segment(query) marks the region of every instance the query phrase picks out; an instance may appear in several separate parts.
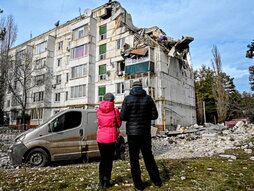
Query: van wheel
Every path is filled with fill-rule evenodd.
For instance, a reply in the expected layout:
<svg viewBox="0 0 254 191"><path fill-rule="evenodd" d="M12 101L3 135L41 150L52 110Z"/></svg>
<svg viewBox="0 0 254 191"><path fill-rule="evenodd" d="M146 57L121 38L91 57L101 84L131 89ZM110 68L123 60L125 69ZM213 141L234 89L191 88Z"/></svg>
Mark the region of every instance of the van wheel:
<svg viewBox="0 0 254 191"><path fill-rule="evenodd" d="M47 165L49 161L49 157L47 153L43 149L39 148L34 148L36 149L31 150L27 156L26 161L29 164L34 167L42 167Z"/></svg>

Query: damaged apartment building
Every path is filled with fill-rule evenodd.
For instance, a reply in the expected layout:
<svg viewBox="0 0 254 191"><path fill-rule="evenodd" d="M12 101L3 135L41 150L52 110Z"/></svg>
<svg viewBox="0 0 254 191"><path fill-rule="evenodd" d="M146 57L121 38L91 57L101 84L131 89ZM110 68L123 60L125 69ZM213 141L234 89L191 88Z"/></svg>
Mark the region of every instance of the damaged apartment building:
<svg viewBox="0 0 254 191"><path fill-rule="evenodd" d="M93 10L86 9L82 15L61 25L57 22L55 28L11 49L11 53L14 59L27 52L32 54L32 63L33 67L31 84L33 84L27 93L28 97L26 113L31 126L40 124L59 111L70 108L96 108L105 93L110 92L115 95L115 102L117 107L121 107L121 103L130 90L134 81L140 80L147 93L152 96L155 101L159 114L159 118L153 122L156 127L163 129L179 124L183 125L187 125L196 123L194 80L189 45L194 39L191 37L183 37L179 40L175 40L167 35L158 27L145 28L138 28L133 25L131 15L116 1L105 4ZM17 125L19 116L21 115L21 106L17 104L11 93L7 90L5 100L5 113L8 118L11 125Z"/></svg>

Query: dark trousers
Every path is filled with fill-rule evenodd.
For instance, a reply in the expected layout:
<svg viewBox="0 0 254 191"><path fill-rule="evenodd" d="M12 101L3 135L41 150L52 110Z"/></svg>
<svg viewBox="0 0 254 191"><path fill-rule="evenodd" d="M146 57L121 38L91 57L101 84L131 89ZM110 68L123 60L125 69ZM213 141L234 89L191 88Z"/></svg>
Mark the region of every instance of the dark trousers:
<svg viewBox="0 0 254 191"><path fill-rule="evenodd" d="M137 188L141 188L142 186L141 173L139 161L139 154L140 150L141 150L145 164L147 170L149 174L150 178L154 183L158 183L162 181L161 180L159 174L158 168L154 159L152 152L151 139L151 135L129 135L128 138L129 152L130 158L131 172L135 187Z"/></svg>
<svg viewBox="0 0 254 191"><path fill-rule="evenodd" d="M99 177L100 181L105 181L103 180L109 181L111 178L112 166L114 157L115 147L115 143L98 143L99 148L101 157L100 159L99 170Z"/></svg>

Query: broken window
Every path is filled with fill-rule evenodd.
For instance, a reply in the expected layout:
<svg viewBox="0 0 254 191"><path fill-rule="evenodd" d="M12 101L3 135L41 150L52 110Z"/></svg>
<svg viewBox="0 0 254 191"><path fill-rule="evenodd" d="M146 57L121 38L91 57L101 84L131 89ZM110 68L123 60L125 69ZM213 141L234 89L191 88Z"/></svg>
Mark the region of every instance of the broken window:
<svg viewBox="0 0 254 191"><path fill-rule="evenodd" d="M118 39L117 42L117 49L122 49L124 46L125 42L125 38L120 38L122 39Z"/></svg>
<svg viewBox="0 0 254 191"><path fill-rule="evenodd" d="M106 44L102 44L104 45L100 45L99 48L99 60L105 59L106 57Z"/></svg>
<svg viewBox="0 0 254 191"><path fill-rule="evenodd" d="M106 80L106 64L102 64L104 65L99 65L99 80Z"/></svg>
<svg viewBox="0 0 254 191"><path fill-rule="evenodd" d="M116 86L116 93L119 94L123 94L124 92L124 84L122 81L121 83L117 83Z"/></svg>
<svg viewBox="0 0 254 191"><path fill-rule="evenodd" d="M99 86L98 89L98 95L99 101L102 101L103 99L104 94L105 96L106 90L106 86Z"/></svg>
<svg viewBox="0 0 254 191"><path fill-rule="evenodd" d="M140 63L126 66L126 68L125 75L129 75L141 73L152 72L154 72L154 63L152 62L142 62L144 63Z"/></svg>
<svg viewBox="0 0 254 191"><path fill-rule="evenodd" d="M107 26L105 25L103 25L99 27L99 39L101 40L106 39Z"/></svg>
<svg viewBox="0 0 254 191"><path fill-rule="evenodd" d="M71 98L77 98L86 96L86 85L84 84L82 85L80 85L71 87Z"/></svg>

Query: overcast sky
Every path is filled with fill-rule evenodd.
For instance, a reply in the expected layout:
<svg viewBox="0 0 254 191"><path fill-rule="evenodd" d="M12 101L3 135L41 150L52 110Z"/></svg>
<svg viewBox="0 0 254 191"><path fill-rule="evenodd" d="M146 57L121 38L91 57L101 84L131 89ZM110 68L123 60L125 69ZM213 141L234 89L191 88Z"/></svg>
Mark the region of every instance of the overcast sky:
<svg viewBox="0 0 254 191"><path fill-rule="evenodd" d="M190 48L194 69L198 69L203 64L211 67L211 63L212 55L211 51L214 45L218 47L222 60L223 71L234 78L234 82L237 90L251 92L248 79L249 75L248 70L249 66L254 65L254 60L245 57L247 46L254 38L254 0L211 0L207 1L201 0L143 0L136 1L132 0L119 0L123 7L132 15L133 23L138 27L146 27L157 26L173 38L179 39L183 36L190 36L196 39L190 44ZM12 14L18 26L18 35L16 45L17 45L30 39L30 32L34 37L55 27L54 23L59 20L61 24L78 16L80 8L82 13L87 8L93 9L109 1L104 0L0 0L0 9L5 10L0 16L6 16Z"/></svg>

